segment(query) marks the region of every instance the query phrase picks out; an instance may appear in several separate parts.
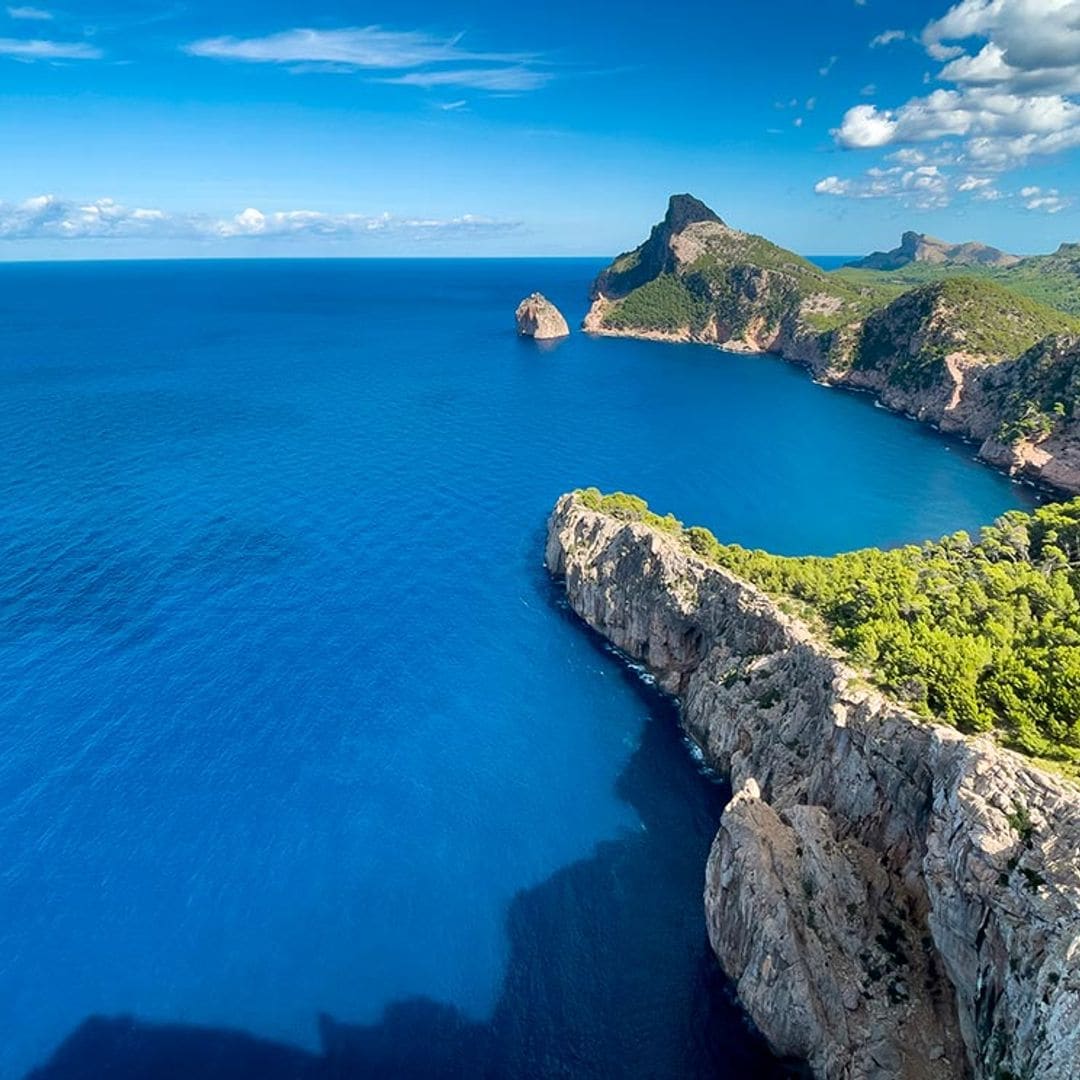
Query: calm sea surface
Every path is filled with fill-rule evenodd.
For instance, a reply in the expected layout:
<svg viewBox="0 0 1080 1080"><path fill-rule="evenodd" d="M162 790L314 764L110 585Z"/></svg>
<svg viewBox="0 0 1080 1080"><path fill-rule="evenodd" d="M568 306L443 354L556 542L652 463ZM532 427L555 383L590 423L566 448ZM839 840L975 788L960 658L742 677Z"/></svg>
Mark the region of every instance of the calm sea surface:
<svg viewBox="0 0 1080 1080"><path fill-rule="evenodd" d="M329 1076L325 1047L353 1073L620 1076L780 1075L742 1021L707 951L700 899L705 857L725 793L700 773L677 734L672 710L567 614L541 566L545 518L558 494L580 484L631 490L726 539L794 554L909 541L982 524L1030 497L971 459L972 452L853 396L820 388L788 364L696 347L574 337L548 350L514 337L516 301L538 287L580 321L597 262L565 260L7 265L0 267L0 874L0 1077L19 1077L67 1041L48 1076L155 1075L137 1061L229 1061L227 1076Z"/></svg>

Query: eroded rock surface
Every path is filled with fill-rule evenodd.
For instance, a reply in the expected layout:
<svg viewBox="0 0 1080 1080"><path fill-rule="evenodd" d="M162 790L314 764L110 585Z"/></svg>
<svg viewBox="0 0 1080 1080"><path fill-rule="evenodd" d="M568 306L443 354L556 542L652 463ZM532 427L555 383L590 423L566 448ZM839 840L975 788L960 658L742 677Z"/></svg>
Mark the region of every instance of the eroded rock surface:
<svg viewBox="0 0 1080 1080"><path fill-rule="evenodd" d="M1066 1080L1077 1076L1080 1059L1080 791L985 739L967 739L951 728L926 723L868 686L840 657L756 588L703 561L674 536L588 509L573 495L561 498L549 523L546 564L563 579L572 609L626 654L647 666L681 702L683 723L711 766L730 776L736 795L726 811L707 866L705 902L710 941L753 1019L778 1052L805 1058L819 1076L845 1078L1027 1077Z"/></svg>
<svg viewBox="0 0 1080 1080"><path fill-rule="evenodd" d="M564 317L556 306L540 293L536 292L523 300L516 310L516 321L519 334L541 340L549 340L569 336L569 327Z"/></svg>

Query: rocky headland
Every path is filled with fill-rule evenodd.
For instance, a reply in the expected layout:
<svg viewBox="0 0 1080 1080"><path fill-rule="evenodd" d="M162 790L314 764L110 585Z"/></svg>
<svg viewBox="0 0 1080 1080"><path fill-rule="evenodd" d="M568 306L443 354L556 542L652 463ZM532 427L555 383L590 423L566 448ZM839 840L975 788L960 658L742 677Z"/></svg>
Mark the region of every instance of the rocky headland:
<svg viewBox="0 0 1080 1080"><path fill-rule="evenodd" d="M710 766L729 777L736 793L726 809L707 866L704 897L709 938L748 1012L778 1053L804 1059L818 1076L833 1078L1033 1078L1062 1080L1076 1076L1080 1057L1080 790L999 746L926 720L876 690L838 652L763 592L695 552L684 533L595 509L578 493L561 497L549 521L546 558L550 571L564 581L570 606L587 624L652 673L681 703L682 723Z"/></svg>
<svg viewBox="0 0 1080 1080"><path fill-rule="evenodd" d="M551 340L568 336L570 332L567 321L558 308L539 292L535 292L521 302L516 310L516 324L519 335L533 338L537 340Z"/></svg>
<svg viewBox="0 0 1080 1080"><path fill-rule="evenodd" d="M913 287L862 271L827 272L763 238L736 230L692 195L672 196L666 215L641 246L618 257L596 280L584 328L591 333L718 345L726 350L774 353L803 366L821 383L871 392L885 406L977 443L980 458L1017 476L1070 493L1080 492L1080 323L1075 316L1033 300L1030 274L1020 282L1029 294L985 276L958 274ZM1002 272L1014 275L1039 261L1033 258Z"/></svg>

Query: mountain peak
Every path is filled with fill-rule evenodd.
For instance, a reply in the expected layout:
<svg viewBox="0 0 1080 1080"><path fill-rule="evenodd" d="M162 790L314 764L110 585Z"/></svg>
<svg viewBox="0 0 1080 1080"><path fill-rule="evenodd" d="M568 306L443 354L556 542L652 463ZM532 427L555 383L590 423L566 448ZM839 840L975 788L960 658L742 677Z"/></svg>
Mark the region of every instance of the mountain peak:
<svg viewBox="0 0 1080 1080"><path fill-rule="evenodd" d="M1019 261L1018 257L977 242L953 244L928 235L908 230L903 233L899 247L887 252L879 251L848 265L860 268L886 271L900 269L913 263L923 263L935 265L1003 267L1014 265Z"/></svg>
<svg viewBox="0 0 1080 1080"><path fill-rule="evenodd" d="M669 233L677 234L691 224L699 222L712 222L723 224L722 219L709 207L691 194L675 194L670 197L664 224Z"/></svg>

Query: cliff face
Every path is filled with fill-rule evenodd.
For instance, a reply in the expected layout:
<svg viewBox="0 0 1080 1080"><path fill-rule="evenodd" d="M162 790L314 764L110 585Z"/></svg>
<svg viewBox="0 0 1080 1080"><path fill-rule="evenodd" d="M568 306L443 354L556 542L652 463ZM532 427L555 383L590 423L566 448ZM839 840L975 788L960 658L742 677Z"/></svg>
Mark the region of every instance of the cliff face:
<svg viewBox="0 0 1080 1080"><path fill-rule="evenodd" d="M1019 257L977 242L953 244L919 233L909 231L902 234L900 246L887 252L879 251L850 264L857 268L887 271L901 268L917 262L939 265L1005 267L1013 266L1022 261Z"/></svg>
<svg viewBox="0 0 1080 1080"><path fill-rule="evenodd" d="M570 605L587 623L652 672L682 703L683 724L711 766L730 776L736 795L725 811L706 871L705 904L710 941L750 1014L778 1052L804 1058L824 1077L1035 1077L1057 1080L1075 1076L1080 1049L1080 793L985 740L968 740L950 728L927 724L871 689L845 663L760 591L702 560L672 535L587 509L574 495L562 497L549 523L546 564L565 581Z"/></svg>
<svg viewBox="0 0 1080 1080"><path fill-rule="evenodd" d="M1075 319L1025 298L988 279L957 278L898 292L896 286L869 287L825 272L764 239L731 228L695 199L691 208L673 200L667 216L640 248L620 257L597 279L584 329L593 333L713 344L735 351L775 353L807 367L820 382L872 392L885 406L979 443L982 458L1015 474L1074 493L1080 491L1080 419L1077 396L1067 377L1080 360L1080 340ZM1036 353L1053 361L1032 365L1029 355Z"/></svg>

